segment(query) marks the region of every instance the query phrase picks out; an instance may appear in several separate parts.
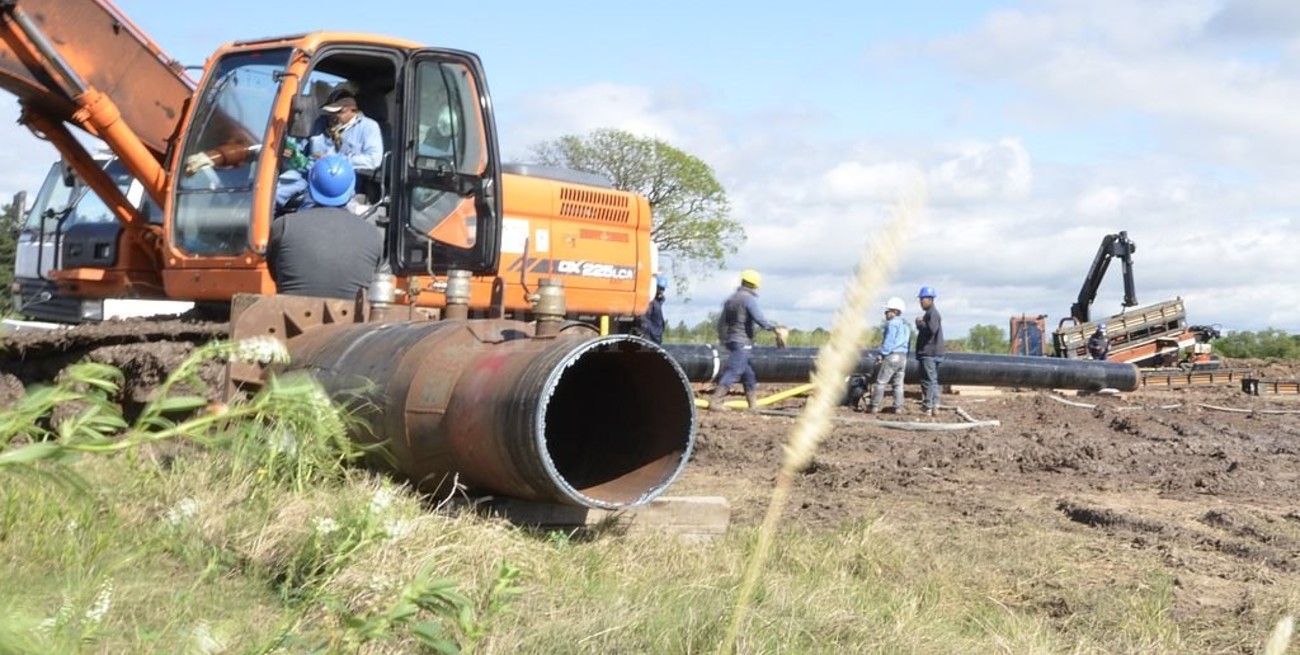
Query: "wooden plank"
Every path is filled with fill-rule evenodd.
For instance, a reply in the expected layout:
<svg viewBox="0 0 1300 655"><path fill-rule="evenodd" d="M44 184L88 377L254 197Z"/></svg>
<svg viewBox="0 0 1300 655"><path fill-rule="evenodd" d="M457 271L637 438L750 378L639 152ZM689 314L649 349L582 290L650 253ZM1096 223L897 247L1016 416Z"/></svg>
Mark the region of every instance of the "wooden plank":
<svg viewBox="0 0 1300 655"><path fill-rule="evenodd" d="M729 525L730 509L728 501L723 497L707 496L689 497L660 497L642 506L621 510L604 510L513 499L499 499L489 504L488 511L518 525L546 529L570 529L612 526L631 534L662 533L676 534L691 540L706 540L725 533Z"/></svg>
<svg viewBox="0 0 1300 655"><path fill-rule="evenodd" d="M947 393L960 396L997 396L1004 395L1005 391L1003 389L995 387L970 385L953 385L947 388Z"/></svg>

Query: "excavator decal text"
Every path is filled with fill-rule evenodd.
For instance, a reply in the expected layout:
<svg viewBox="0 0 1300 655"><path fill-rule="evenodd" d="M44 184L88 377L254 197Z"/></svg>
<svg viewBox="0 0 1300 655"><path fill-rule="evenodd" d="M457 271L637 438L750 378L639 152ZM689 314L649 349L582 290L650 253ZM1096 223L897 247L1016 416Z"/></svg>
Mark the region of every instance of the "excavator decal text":
<svg viewBox="0 0 1300 655"><path fill-rule="evenodd" d="M622 280L632 280L635 276L635 269L631 267L597 262L560 259L539 259L529 263L528 272L533 273L545 273L605 279ZM522 270L524 260L520 258L515 260L510 266L508 270L515 272Z"/></svg>

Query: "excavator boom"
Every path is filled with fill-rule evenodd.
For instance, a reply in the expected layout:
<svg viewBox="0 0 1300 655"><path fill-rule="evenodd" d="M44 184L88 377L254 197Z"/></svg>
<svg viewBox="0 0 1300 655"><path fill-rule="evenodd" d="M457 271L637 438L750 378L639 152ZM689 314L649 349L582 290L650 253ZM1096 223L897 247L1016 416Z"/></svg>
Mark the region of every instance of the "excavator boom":
<svg viewBox="0 0 1300 655"><path fill-rule="evenodd" d="M181 69L107 0L0 0L0 86L20 98L26 123L41 134L45 125L73 124L108 143L155 201L162 205L166 190L166 163L195 85ZM67 152L67 143L54 142L69 160L84 159L84 153ZM96 175L94 170L77 170L88 179Z"/></svg>
<svg viewBox="0 0 1300 655"><path fill-rule="evenodd" d="M194 84L181 68L107 0L0 0L0 14L4 15L0 32L0 87L17 96L29 111L38 111L49 119L79 124L77 95L91 88L111 96L123 120L160 163L167 157L186 107L194 91Z"/></svg>

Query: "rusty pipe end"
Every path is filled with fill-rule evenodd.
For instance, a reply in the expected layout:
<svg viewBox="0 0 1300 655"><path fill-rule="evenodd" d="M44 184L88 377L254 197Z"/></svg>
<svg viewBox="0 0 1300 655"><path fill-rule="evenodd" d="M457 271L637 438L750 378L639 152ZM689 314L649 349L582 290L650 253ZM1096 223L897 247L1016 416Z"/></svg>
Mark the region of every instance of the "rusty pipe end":
<svg viewBox="0 0 1300 655"><path fill-rule="evenodd" d="M683 470L694 448L696 419L692 388L682 370L663 349L644 339L624 334L583 340L553 368L538 390L541 398L535 419L534 436L543 471L560 497L554 499L588 507L615 509L647 503L667 489Z"/></svg>

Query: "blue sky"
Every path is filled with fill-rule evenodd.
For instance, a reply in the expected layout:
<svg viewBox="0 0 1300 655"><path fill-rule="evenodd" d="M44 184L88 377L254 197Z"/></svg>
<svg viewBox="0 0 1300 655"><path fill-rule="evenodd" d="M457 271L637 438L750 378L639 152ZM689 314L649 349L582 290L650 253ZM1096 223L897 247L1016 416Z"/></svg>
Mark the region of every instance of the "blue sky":
<svg viewBox="0 0 1300 655"><path fill-rule="evenodd" d="M1135 261L1138 298L1145 305L1181 295L1193 323L1217 323L1228 329L1300 328L1300 220L1300 112L1300 4L1289 0L1074 0L934 2L556 3L262 2L187 3L120 0L117 5L169 54L194 65L228 40L323 29L376 32L478 53L485 63L508 159L541 140L613 126L666 140L713 165L749 238L724 270L692 285L689 302L670 296L669 320L699 321L727 294L741 268L758 267L766 276L762 303L776 319L801 328L828 324L859 250L887 215L905 179L922 178L930 188L926 218L914 226L893 284L879 293L912 299L922 283L938 287L951 338L978 324L1005 325L1009 315L1046 313L1054 323L1071 305L1102 236L1124 229L1138 245ZM17 106L0 102L4 193L35 186L54 152L16 126ZM1096 313L1116 313L1123 292L1114 269L1098 294Z"/></svg>

